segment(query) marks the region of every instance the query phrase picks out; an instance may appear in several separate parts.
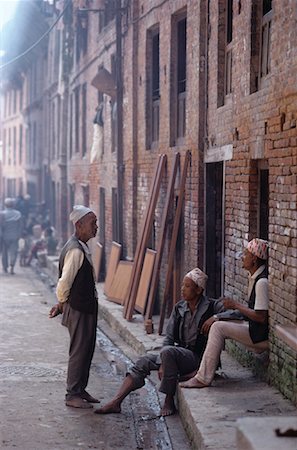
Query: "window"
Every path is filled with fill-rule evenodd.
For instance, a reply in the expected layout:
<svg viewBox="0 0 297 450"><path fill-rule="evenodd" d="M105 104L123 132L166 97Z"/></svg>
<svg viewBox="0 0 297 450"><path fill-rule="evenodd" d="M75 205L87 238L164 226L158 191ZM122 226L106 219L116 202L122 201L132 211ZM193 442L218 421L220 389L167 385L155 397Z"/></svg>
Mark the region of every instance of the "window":
<svg viewBox="0 0 297 450"><path fill-rule="evenodd" d="M19 107L20 111L22 111L23 105L23 87L21 87L20 92L19 103Z"/></svg>
<svg viewBox="0 0 297 450"><path fill-rule="evenodd" d="M6 156L7 152L6 143L7 145L6 140L6 129L3 129L3 163L5 166L6 162Z"/></svg>
<svg viewBox="0 0 297 450"><path fill-rule="evenodd" d="M112 240L118 242L119 240L119 232L118 213L118 195L117 188L112 188Z"/></svg>
<svg viewBox="0 0 297 450"><path fill-rule="evenodd" d="M87 151L87 85L85 82L82 87L82 156L85 156Z"/></svg>
<svg viewBox="0 0 297 450"><path fill-rule="evenodd" d="M270 71L270 53L271 31L272 7L272 0L263 0L262 9L262 15L261 38L261 62L260 73L261 77L265 77Z"/></svg>
<svg viewBox="0 0 297 450"><path fill-rule="evenodd" d="M74 97L73 93L71 93L70 98L70 108L69 127L69 155L70 159L72 158L73 150L73 111L73 107Z"/></svg>
<svg viewBox="0 0 297 450"><path fill-rule="evenodd" d="M269 218L269 173L268 168L264 168L260 166L259 169L259 202L258 225L258 236L263 239L268 240Z"/></svg>
<svg viewBox="0 0 297 450"><path fill-rule="evenodd" d="M112 100L111 105L111 151L114 152L117 150L118 133L117 126L117 106L116 101ZM117 78L117 72L116 59L115 55L111 55L111 74L114 80L118 79Z"/></svg>
<svg viewBox="0 0 297 450"><path fill-rule="evenodd" d="M80 106L80 101L79 97L80 93L80 86L76 87L74 91L75 111L75 116L74 120L75 128L75 144L74 142L75 148L75 152L79 152L80 138L79 132L80 122L79 118Z"/></svg>
<svg viewBox="0 0 297 450"><path fill-rule="evenodd" d="M88 22L89 20L87 11L79 10L81 11L78 11L77 21L76 36L76 63L78 63L80 59L81 54L82 52L84 56L85 55L87 51L88 39Z"/></svg>
<svg viewBox="0 0 297 450"><path fill-rule="evenodd" d="M4 98L4 106L3 110L4 114L4 117L6 117L8 113L7 108L8 93L6 92L5 91Z"/></svg>
<svg viewBox="0 0 297 450"><path fill-rule="evenodd" d="M218 65L217 88L218 88L217 101L217 106L219 107L225 104L225 97L232 93L232 50L233 42L232 44L233 36L233 0L219 0L218 4L219 8L218 13Z"/></svg>
<svg viewBox="0 0 297 450"><path fill-rule="evenodd" d="M267 160L251 160L250 172L249 195L249 228L251 236L257 236L263 239L268 239L269 227L269 173Z"/></svg>
<svg viewBox="0 0 297 450"><path fill-rule="evenodd" d="M233 0L227 0L226 34L226 39L225 62L225 95L231 94L232 90L232 50L233 28Z"/></svg>
<svg viewBox="0 0 297 450"><path fill-rule="evenodd" d="M88 207L89 205L89 187L88 185L84 185L82 186L83 198L83 205Z"/></svg>
<svg viewBox="0 0 297 450"><path fill-rule="evenodd" d="M187 43L187 21L185 11L181 14L175 15L172 18L172 62L171 60L172 72L171 99L171 145L175 145L180 142L182 142L186 132L186 75L187 55L186 51Z"/></svg>
<svg viewBox="0 0 297 450"><path fill-rule="evenodd" d="M250 68L250 93L257 92L261 85L261 80L265 78L270 72L270 53L271 31L272 9L272 0L261 0L261 3L257 0L252 0L251 21L251 45Z"/></svg>
<svg viewBox="0 0 297 450"><path fill-rule="evenodd" d="M23 127L24 126L20 125L19 130L19 164L22 164L23 148L22 149L23 145Z"/></svg>
<svg viewBox="0 0 297 450"><path fill-rule="evenodd" d="M16 152L17 154L16 145L16 139L17 141L16 134L17 134L16 131L16 127L13 127L13 165L16 165Z"/></svg>
<svg viewBox="0 0 297 450"><path fill-rule="evenodd" d="M105 206L105 189L101 187L100 186L99 197L99 216L100 220L99 235L99 240L103 247L100 269L100 274L99 278L103 280L104 280L105 274L105 263L106 265L105 258L105 220L106 222L105 211L106 207Z"/></svg>
<svg viewBox="0 0 297 450"><path fill-rule="evenodd" d="M55 38L54 57L54 65L56 73L57 75L59 68L60 53L61 43L61 32L60 30L56 30L55 33Z"/></svg>
<svg viewBox="0 0 297 450"><path fill-rule="evenodd" d="M55 102L53 99L52 106L52 130L51 145L51 149L52 159L55 159L56 155L56 111Z"/></svg>
<svg viewBox="0 0 297 450"><path fill-rule="evenodd" d="M105 0L104 19L104 25L106 26L115 16L116 8L116 4L115 0Z"/></svg>
<svg viewBox="0 0 297 450"><path fill-rule="evenodd" d="M35 121L33 124L33 149L32 162L34 165L37 161L37 126Z"/></svg>
<svg viewBox="0 0 297 450"><path fill-rule="evenodd" d="M57 158L61 157L60 156L61 146L61 118L62 114L61 113L61 97L59 94L57 97L57 122L56 131L57 129L56 137L57 141L56 145L57 149Z"/></svg>
<svg viewBox="0 0 297 450"><path fill-rule="evenodd" d="M152 144L159 141L159 120L160 98L160 73L159 50L159 28L156 28L147 32L147 55L146 59L147 75L147 118L146 122L147 130L147 142L146 147L150 148Z"/></svg>
<svg viewBox="0 0 297 450"><path fill-rule="evenodd" d="M16 113L17 103L17 92L15 88L13 91L13 111L14 115Z"/></svg>
<svg viewBox="0 0 297 450"><path fill-rule="evenodd" d="M9 128L8 131L8 140L7 157L7 164L10 165L11 165L11 128Z"/></svg>

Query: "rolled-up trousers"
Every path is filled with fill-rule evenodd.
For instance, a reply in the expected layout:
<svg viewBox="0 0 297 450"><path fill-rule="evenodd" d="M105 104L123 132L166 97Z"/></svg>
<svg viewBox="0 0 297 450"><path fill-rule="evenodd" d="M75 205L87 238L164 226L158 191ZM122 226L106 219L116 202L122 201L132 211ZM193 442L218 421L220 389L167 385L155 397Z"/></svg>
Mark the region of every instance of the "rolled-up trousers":
<svg viewBox="0 0 297 450"><path fill-rule="evenodd" d="M198 355L190 350L181 347L173 346L164 346L159 355L148 354L138 359L137 361L129 373L134 379L136 389L142 387L145 383L145 378L149 375L152 370L159 370L162 363L163 375L160 385L159 391L169 395L174 395L176 390L176 386L180 376L188 374L198 369L200 359Z"/></svg>
<svg viewBox="0 0 297 450"><path fill-rule="evenodd" d="M69 356L67 378L67 388L66 399L69 400L74 397L79 396L84 392L88 383L90 368L95 348L96 340L97 314L97 307L95 312L91 314L85 313L75 310L67 303L65 303L62 322L68 329L70 337Z"/></svg>
<svg viewBox="0 0 297 450"><path fill-rule="evenodd" d="M225 339L232 339L246 346L250 350L256 353L261 353L269 348L268 340L257 343L253 343L250 336L249 329L249 324L245 322L218 321L213 323L210 329L206 348L198 371L195 377L201 382L206 385L209 385L213 380L220 357L221 352L224 348L225 343Z"/></svg>

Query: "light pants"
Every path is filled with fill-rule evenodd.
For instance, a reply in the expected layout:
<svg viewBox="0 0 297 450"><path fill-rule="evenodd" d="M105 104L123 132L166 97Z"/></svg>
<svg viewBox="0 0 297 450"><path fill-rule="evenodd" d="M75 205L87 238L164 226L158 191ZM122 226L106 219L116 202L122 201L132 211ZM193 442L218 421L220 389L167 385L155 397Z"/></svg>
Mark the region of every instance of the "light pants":
<svg viewBox="0 0 297 450"><path fill-rule="evenodd" d="M7 271L9 265L13 270L17 259L18 251L18 239L5 239L4 241L3 239L2 257L2 261L3 271Z"/></svg>
<svg viewBox="0 0 297 450"><path fill-rule="evenodd" d="M198 371L195 377L203 384L208 385L212 382L217 368L221 352L224 348L225 343L225 339L232 339L246 346L250 350L256 353L261 353L268 349L268 340L254 344L251 339L249 331L249 324L245 322L218 321L213 323L210 329L206 348Z"/></svg>

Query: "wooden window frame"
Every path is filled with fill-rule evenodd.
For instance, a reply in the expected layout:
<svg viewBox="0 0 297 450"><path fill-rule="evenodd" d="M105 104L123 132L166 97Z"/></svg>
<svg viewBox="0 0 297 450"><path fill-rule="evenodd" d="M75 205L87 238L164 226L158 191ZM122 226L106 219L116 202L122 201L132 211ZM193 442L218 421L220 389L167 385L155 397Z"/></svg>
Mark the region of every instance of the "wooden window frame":
<svg viewBox="0 0 297 450"><path fill-rule="evenodd" d="M232 93L232 62L233 40L233 4L234 6L233 0L226 0L226 19L225 50L225 63L224 86L224 96L226 97Z"/></svg>
<svg viewBox="0 0 297 450"><path fill-rule="evenodd" d="M87 153L87 83L82 84L82 157L85 157Z"/></svg>
<svg viewBox="0 0 297 450"><path fill-rule="evenodd" d="M259 69L260 79L262 79L269 75L271 71L271 53L270 49L271 41L271 26L273 13L272 9L262 17L261 24L261 34L260 57L260 67Z"/></svg>
<svg viewBox="0 0 297 450"><path fill-rule="evenodd" d="M160 41L159 43L160 32L159 25L157 25L147 31L146 56L147 79L146 92L147 97L146 100L146 148L150 149L158 146L159 141L160 101ZM156 56L154 49L154 40L158 37L158 51ZM155 86L155 79L157 73L157 86ZM156 58L159 61L156 63Z"/></svg>
<svg viewBox="0 0 297 450"><path fill-rule="evenodd" d="M187 10L183 9L172 16L171 27L171 93L170 98L171 102L170 127L170 146L182 145L185 143L186 133L186 110L187 88ZM181 58L180 35L179 25L185 20L185 53L183 56L184 61L185 77L182 81L180 77L181 73L179 64ZM184 83L184 88L182 87L182 83Z"/></svg>

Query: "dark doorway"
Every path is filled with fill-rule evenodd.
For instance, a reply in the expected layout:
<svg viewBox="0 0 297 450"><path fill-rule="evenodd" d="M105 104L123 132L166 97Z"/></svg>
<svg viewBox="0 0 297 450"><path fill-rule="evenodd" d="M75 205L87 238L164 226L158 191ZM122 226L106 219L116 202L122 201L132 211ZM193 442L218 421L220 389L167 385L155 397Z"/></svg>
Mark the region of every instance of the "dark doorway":
<svg viewBox="0 0 297 450"><path fill-rule="evenodd" d="M214 298L219 298L222 294L222 275L223 229L223 176L224 162L206 163L206 254L206 272L208 276L207 291L207 296Z"/></svg>
<svg viewBox="0 0 297 450"><path fill-rule="evenodd" d="M99 242L101 243L102 247L102 257L101 261L99 277L99 281L103 281L105 280L106 270L105 247L105 219L106 221L105 212L105 189L101 187L100 186L99 195L99 221L98 219L99 227Z"/></svg>
<svg viewBox="0 0 297 450"><path fill-rule="evenodd" d="M259 172L259 237L263 239L268 240L268 234L269 212L269 173L268 169L260 169Z"/></svg>

